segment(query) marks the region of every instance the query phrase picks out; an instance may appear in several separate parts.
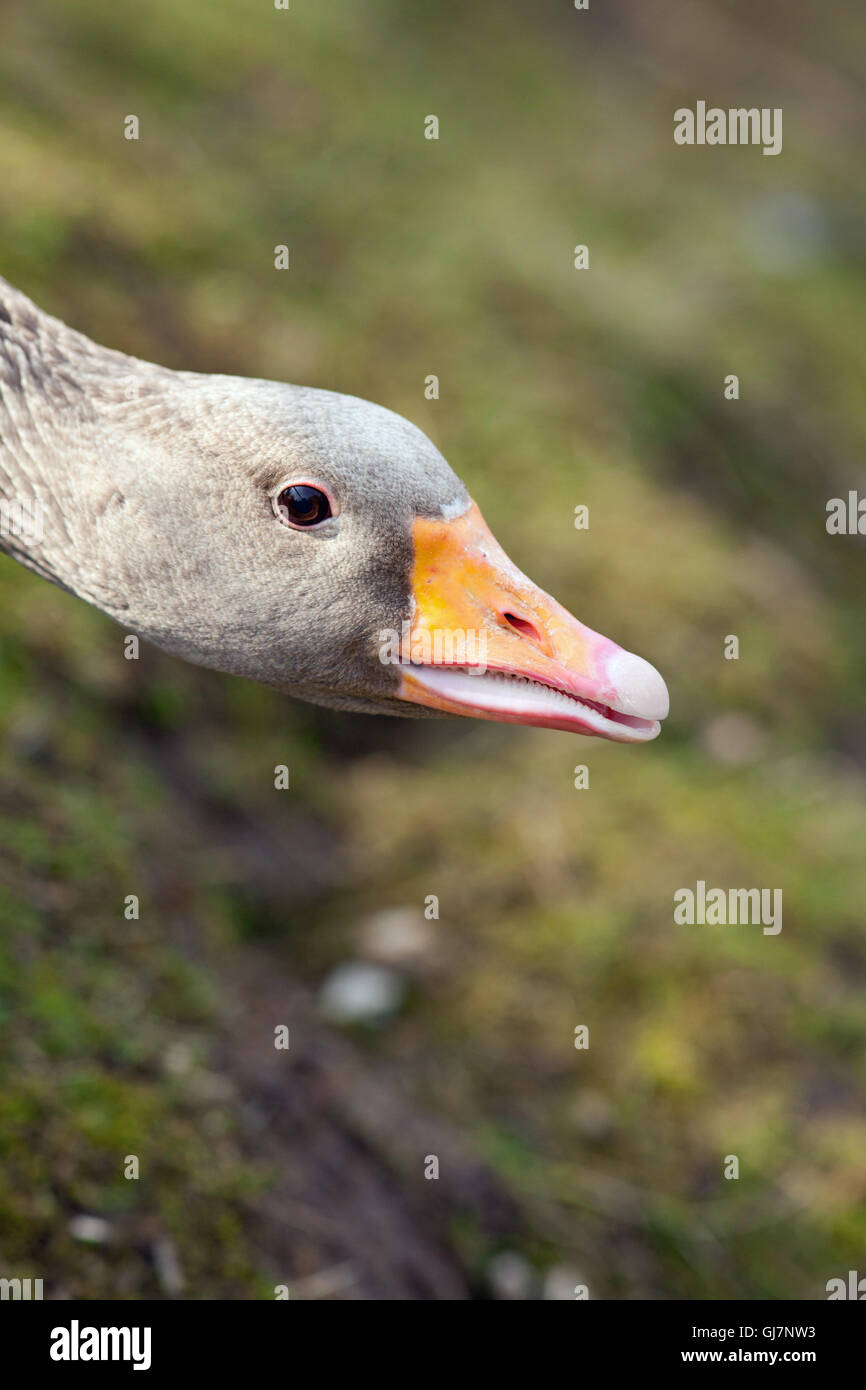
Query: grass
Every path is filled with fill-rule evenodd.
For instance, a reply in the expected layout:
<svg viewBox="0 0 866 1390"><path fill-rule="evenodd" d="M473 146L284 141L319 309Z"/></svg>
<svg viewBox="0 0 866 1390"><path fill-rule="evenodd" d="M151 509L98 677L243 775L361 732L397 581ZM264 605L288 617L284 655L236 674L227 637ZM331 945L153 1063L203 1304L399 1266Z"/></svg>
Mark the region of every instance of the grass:
<svg viewBox="0 0 866 1390"><path fill-rule="evenodd" d="M54 1295L165 1294L154 1249L170 1240L194 1297L260 1297L279 1275L259 1218L277 1177L226 1062L229 1033L256 1034L255 1003L238 991L236 963L263 951L270 972L316 985L332 965L363 952L359 924L381 908L441 901L432 956L390 1024L351 1034L352 1046L481 1152L522 1213L511 1240L540 1275L552 1264L577 1269L597 1296L812 1298L864 1257L863 901L866 896L861 538L826 536L825 501L858 485L865 432L855 194L862 190L846 66L862 21L838 4L816 34L808 6L771 6L779 25L739 2L686 10L624 6L618 23L556 7L440 5L412 12L388 0L251 11L236 0L139 9L92 2L62 14L38 2L6 15L0 69L0 270L44 306L107 344L178 367L282 378L373 397L425 427L466 480L512 558L586 622L652 659L670 681L674 712L660 742L642 751L487 725L388 723L317 712L147 651L126 663L117 627L5 561L0 568L0 728L2 732L0 1254L9 1270L40 1267ZM722 88L738 99L785 107L785 151L677 149L670 136L674 107ZM784 930L673 926L673 892L697 881L784 889ZM451 1234L474 1287L482 1288L493 1245L466 1215ZM90 1246L69 1233L80 1211L104 1215L112 1238ZM747 720L726 761L719 715ZM292 764L292 793L273 791L273 766ZM591 245L591 270L571 268L575 243ZM140 142L121 139L127 112L141 117ZM277 243L291 246L291 271L272 269ZM724 376L739 373L741 400L723 400ZM440 115L440 141L423 141L427 113ZM575 764L590 766L590 790L573 789ZM125 1155L140 1155L141 1179L123 1178ZM123 919L127 894L141 896L140 920ZM574 531L576 504L590 506L590 530ZM727 634L740 636L740 660L722 658ZM428 373L440 376L440 400L423 396ZM722 1177L728 1154L740 1158L739 1181ZM579 1023L591 1029L588 1050L572 1046Z"/></svg>

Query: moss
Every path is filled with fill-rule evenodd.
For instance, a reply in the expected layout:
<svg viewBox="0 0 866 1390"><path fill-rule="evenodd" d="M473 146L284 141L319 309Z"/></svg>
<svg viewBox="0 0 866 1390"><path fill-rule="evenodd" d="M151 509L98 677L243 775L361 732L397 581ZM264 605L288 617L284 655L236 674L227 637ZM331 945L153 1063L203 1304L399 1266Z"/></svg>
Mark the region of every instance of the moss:
<svg viewBox="0 0 866 1390"><path fill-rule="evenodd" d="M279 377L371 396L417 420L451 457L514 559L588 623L652 658L671 680L674 714L659 745L629 750L493 726L384 724L311 711L238 681L188 669L144 646L138 663L122 660L122 629L8 562L0 562L0 1070L0 1255L5 1266L44 1269L51 1294L158 1297L154 1242L174 1242L193 1297L271 1297L273 1253L264 1234L276 1175L226 1063L226 1029L252 1029L237 963L263 954L270 972L317 981L357 946L358 921L381 908L440 898L432 972L415 983L404 1015L354 1042L481 1148L524 1215L531 1264L574 1263L601 1296L809 1298L863 1257L862 903L866 897L861 546L823 531L824 500L845 491L865 436L857 294L842 201L863 175L841 123L830 154L811 130L785 152L785 178L811 202L821 237L795 281L755 257L753 227L773 161L686 163L652 112L674 108L678 81L623 29L615 47L594 27L592 63L574 51L561 10L528 23L524 7L460 8L428 5L412 21L391 0L252 12L238 0L141 8L98 3L62 16L38 0L4 18L0 106L3 272L55 312L108 344L179 367ZM673 892L698 880L784 888L784 931L674 926ZM726 710L748 714L764 748L754 764L722 765L707 750L707 721ZM470 1211L451 1218L451 1238L476 1288L492 1249ZM112 1239L87 1247L69 1232L80 1211L106 1216ZM814 30L793 11L785 46L811 57ZM712 60L735 76L747 20ZM293 271L276 286L272 244L291 243ZM143 120L139 145L120 138L130 104ZM592 271L570 269L574 242L591 242ZM443 120L438 144L421 138L430 105ZM741 373L742 401L722 400L724 374ZM291 791L273 790L275 764L292 767ZM740 661L722 659L727 632L741 636ZM575 763L590 765L590 790L573 790ZM720 1176L729 1152L742 1159L737 1183ZM573 530L576 504L590 506L590 531ZM423 398L429 372L440 374L441 400ZM141 1158L140 1180L122 1176L127 1153ZM590 1049L573 1048L578 1023L590 1026ZM139 919L123 916L127 895L140 897Z"/></svg>

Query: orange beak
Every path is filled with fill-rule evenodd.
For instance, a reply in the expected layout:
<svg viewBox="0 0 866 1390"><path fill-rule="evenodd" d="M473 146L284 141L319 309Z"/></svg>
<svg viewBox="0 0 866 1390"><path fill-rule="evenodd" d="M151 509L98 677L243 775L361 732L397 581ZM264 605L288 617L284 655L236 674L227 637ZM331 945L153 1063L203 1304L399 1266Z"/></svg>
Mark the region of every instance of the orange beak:
<svg viewBox="0 0 866 1390"><path fill-rule="evenodd" d="M493 537L474 502L460 518L448 521L419 518L414 523L413 617L404 627L400 653L401 671L400 698L452 714L567 730L627 742L645 742L656 737L670 704L663 678L650 664L583 625L517 569Z"/></svg>

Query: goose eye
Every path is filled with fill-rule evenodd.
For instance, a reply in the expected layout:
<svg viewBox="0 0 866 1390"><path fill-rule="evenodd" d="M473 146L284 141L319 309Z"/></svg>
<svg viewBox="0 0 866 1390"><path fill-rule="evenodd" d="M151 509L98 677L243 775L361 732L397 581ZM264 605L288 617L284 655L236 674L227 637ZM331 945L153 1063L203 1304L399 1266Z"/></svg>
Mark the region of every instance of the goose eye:
<svg viewBox="0 0 866 1390"><path fill-rule="evenodd" d="M329 498L323 491L310 485L298 484L283 489L277 500L277 512L282 520L296 527L311 527L323 521L332 515Z"/></svg>

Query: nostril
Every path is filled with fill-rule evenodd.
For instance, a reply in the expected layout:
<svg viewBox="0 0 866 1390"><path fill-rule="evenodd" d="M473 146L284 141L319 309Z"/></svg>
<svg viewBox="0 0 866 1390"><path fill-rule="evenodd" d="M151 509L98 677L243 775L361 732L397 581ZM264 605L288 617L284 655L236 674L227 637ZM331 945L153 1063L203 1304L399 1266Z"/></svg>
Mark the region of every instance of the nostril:
<svg viewBox="0 0 866 1390"><path fill-rule="evenodd" d="M510 612L506 612L502 615L505 622L521 635L526 637L538 643L541 639L538 631L532 623Z"/></svg>

